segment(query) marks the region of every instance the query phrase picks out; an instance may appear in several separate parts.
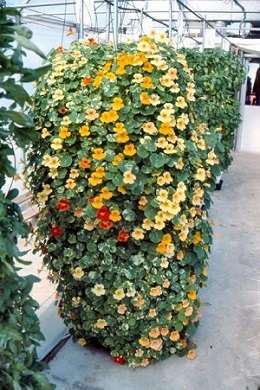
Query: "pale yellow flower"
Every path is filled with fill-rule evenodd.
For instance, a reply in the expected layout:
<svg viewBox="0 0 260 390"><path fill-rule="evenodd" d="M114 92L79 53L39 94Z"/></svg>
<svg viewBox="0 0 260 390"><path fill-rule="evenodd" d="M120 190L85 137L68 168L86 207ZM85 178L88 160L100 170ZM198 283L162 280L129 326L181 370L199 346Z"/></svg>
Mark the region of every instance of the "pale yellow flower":
<svg viewBox="0 0 260 390"><path fill-rule="evenodd" d="M122 315L126 313L125 312L127 311L127 308L125 304L122 304L118 306L117 312Z"/></svg>
<svg viewBox="0 0 260 390"><path fill-rule="evenodd" d="M204 180L205 182L207 175L206 177L206 172L204 168L199 168L198 167L197 172L195 176L195 180L196 179L203 182Z"/></svg>
<svg viewBox="0 0 260 390"><path fill-rule="evenodd" d="M85 346L87 342L86 341L84 338L79 338L78 340L78 344L82 345L80 346Z"/></svg>
<svg viewBox="0 0 260 390"><path fill-rule="evenodd" d="M72 274L73 278L79 280L84 276L84 272L81 267L76 267L73 271L72 269Z"/></svg>
<svg viewBox="0 0 260 390"><path fill-rule="evenodd" d="M76 187L76 184L74 180L69 178L69 179L66 180L65 188L70 189L72 189Z"/></svg>
<svg viewBox="0 0 260 390"><path fill-rule="evenodd" d="M161 260L160 266L163 268L168 268L169 264L169 262L167 258L168 257L163 257Z"/></svg>
<svg viewBox="0 0 260 390"><path fill-rule="evenodd" d="M85 230L92 231L95 227L94 223L92 221L89 221L85 222L83 227Z"/></svg>
<svg viewBox="0 0 260 390"><path fill-rule="evenodd" d="M164 189L161 189L159 192L158 196L155 198L160 202L165 202L168 198L168 191Z"/></svg>
<svg viewBox="0 0 260 390"><path fill-rule="evenodd" d="M159 95L155 94L152 94L150 97L150 101L151 105L156 106L160 104L161 103Z"/></svg>
<svg viewBox="0 0 260 390"><path fill-rule="evenodd" d="M86 119L89 119L87 120L92 121L98 118L99 116L99 115L95 109L89 108L91 109L87 109L86 112Z"/></svg>
<svg viewBox="0 0 260 390"><path fill-rule="evenodd" d="M153 222L153 221L148 218L146 218L143 220L142 227L143 229L148 230L148 231L152 229L154 223Z"/></svg>
<svg viewBox="0 0 260 390"><path fill-rule="evenodd" d="M97 296L101 296L106 294L106 291L103 284L97 284L90 290Z"/></svg>
<svg viewBox="0 0 260 390"><path fill-rule="evenodd" d="M121 288L118 289L114 292L113 297L116 300L121 300L125 297L125 293L123 289Z"/></svg>
<svg viewBox="0 0 260 390"><path fill-rule="evenodd" d="M98 319L98 320L95 324L96 327L100 329L104 329L108 324L106 320L102 319Z"/></svg>
<svg viewBox="0 0 260 390"><path fill-rule="evenodd" d="M144 239L144 233L143 229L137 228L135 228L133 232L132 231L131 236L136 240L140 240Z"/></svg>
<svg viewBox="0 0 260 390"><path fill-rule="evenodd" d="M41 136L43 139L51 135L50 134L50 133L46 127L45 126L42 130L42 132Z"/></svg>
<svg viewBox="0 0 260 390"><path fill-rule="evenodd" d="M171 114L172 113L168 110L164 109L162 109L159 116L156 118L163 123L170 123L172 119Z"/></svg>
<svg viewBox="0 0 260 390"><path fill-rule="evenodd" d="M67 126L71 124L72 122L68 116L64 116L61 122L61 125L66 127Z"/></svg>
<svg viewBox="0 0 260 390"><path fill-rule="evenodd" d="M47 195L51 194L53 191L49 184L45 184L43 188L43 192Z"/></svg>
<svg viewBox="0 0 260 390"><path fill-rule="evenodd" d="M55 101L62 100L64 99L64 95L62 90L60 89L56 89L53 95L52 94L52 99Z"/></svg>
<svg viewBox="0 0 260 390"><path fill-rule="evenodd" d="M132 80L133 83L137 83L140 84L142 82L143 78L142 74L138 73L137 73L135 74L134 75L134 76Z"/></svg>
<svg viewBox="0 0 260 390"><path fill-rule="evenodd" d="M142 125L143 132L144 131L146 133L151 134L149 135L154 135L158 133L158 130L153 122L147 122Z"/></svg>
<svg viewBox="0 0 260 390"><path fill-rule="evenodd" d="M178 97L177 98L175 104L176 106L180 108L184 108L187 107L187 104L184 98L185 97L180 96Z"/></svg>
<svg viewBox="0 0 260 390"><path fill-rule="evenodd" d="M154 144L159 148L165 149L167 147L168 143L168 142L165 137L159 137L156 143Z"/></svg>
<svg viewBox="0 0 260 390"><path fill-rule="evenodd" d="M135 182L136 178L136 177L131 171L127 171L125 172L124 173L123 182L126 184L133 184Z"/></svg>

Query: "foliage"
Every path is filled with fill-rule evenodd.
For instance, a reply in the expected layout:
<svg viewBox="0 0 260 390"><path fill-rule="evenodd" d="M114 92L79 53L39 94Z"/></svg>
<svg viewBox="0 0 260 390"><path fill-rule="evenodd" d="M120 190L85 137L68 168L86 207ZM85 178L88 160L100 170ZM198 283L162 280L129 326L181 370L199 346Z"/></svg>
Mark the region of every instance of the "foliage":
<svg viewBox="0 0 260 390"><path fill-rule="evenodd" d="M24 54L21 47L16 47L15 41L31 50L36 49L29 39L30 31L15 24L11 18L20 15L14 8L0 9L0 98L11 104L0 107L0 163L1 167L0 178L0 385L1 389L52 389L44 375L39 372L42 366L37 360L36 347L43 338L35 312L38 306L37 302L29 295L34 282L39 279L31 275L24 277L18 275L17 263L26 264L26 262L19 257L25 254L20 252L17 245L18 237L27 237L30 229L23 221L19 206L13 200L19 194L17 189L9 190L6 195L3 191L3 187L6 182L7 177L12 178L16 171L12 163L13 152L12 141L21 147L38 138L35 132L32 119L22 111L26 103L30 103L30 99L27 93L17 81L17 77L26 78L34 78L42 73L42 69L38 71L24 68L20 56Z"/></svg>
<svg viewBox="0 0 260 390"><path fill-rule="evenodd" d="M218 127L221 139L220 149L217 150L217 154L220 160L220 164L223 171L227 169L231 163L232 159L232 152L237 129L241 121L241 117L239 109L238 93L246 76L246 71L239 56L219 49L207 49L202 52L195 49L182 49L186 56L189 66L193 69L196 88L196 108L201 114L203 113L205 120L213 131Z"/></svg>
<svg viewBox="0 0 260 390"><path fill-rule="evenodd" d="M85 345L93 338L109 349L117 362L126 361L131 367L144 366L151 362L163 359L174 353L191 358L195 356L195 344L192 338L199 321L201 302L197 294L201 286L205 285L207 277L207 259L212 241L212 229L207 218L207 209L210 204L210 193L220 172L214 148L219 144L217 133L209 132L205 124L194 114L195 85L184 55L176 51L164 34L158 35L154 32L151 37L141 37L139 41L120 44L116 53L110 45L99 45L91 38L72 43L68 50L55 50L51 58L52 68L39 82L33 98L33 110L40 139L34 143L28 158L28 184L40 209L37 233L38 251L42 252L60 296L59 311L65 322L72 326L71 331L80 344Z"/></svg>

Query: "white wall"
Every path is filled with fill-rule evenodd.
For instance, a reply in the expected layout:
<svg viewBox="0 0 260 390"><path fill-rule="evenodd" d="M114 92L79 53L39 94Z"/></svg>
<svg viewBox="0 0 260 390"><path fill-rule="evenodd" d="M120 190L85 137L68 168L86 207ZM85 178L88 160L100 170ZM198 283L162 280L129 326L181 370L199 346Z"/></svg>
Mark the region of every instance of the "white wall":
<svg viewBox="0 0 260 390"><path fill-rule="evenodd" d="M260 153L260 106L255 106L245 105L243 112L243 122L240 128L237 141L236 150L242 152L256 153Z"/></svg>

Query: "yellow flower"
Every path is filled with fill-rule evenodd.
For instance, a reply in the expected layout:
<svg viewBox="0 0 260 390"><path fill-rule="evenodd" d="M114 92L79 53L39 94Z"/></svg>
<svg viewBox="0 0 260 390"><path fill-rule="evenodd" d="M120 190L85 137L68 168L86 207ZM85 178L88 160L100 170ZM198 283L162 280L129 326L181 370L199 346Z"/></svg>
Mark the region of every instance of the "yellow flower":
<svg viewBox="0 0 260 390"><path fill-rule="evenodd" d="M95 172L94 171L88 179L88 182L93 186L95 186L102 183L103 179L102 181L102 178L100 178L100 175L99 175Z"/></svg>
<svg viewBox="0 0 260 390"><path fill-rule="evenodd" d="M177 107L183 108L187 107L187 104L184 98L185 97L180 96L178 97L177 98L175 104Z"/></svg>
<svg viewBox="0 0 260 390"><path fill-rule="evenodd" d="M197 296L196 291L194 290L190 290L188 294L188 298L192 300L196 300Z"/></svg>
<svg viewBox="0 0 260 390"><path fill-rule="evenodd" d="M153 225L153 221L148 218L146 218L143 220L142 227L143 229L148 230L148 231L152 229Z"/></svg>
<svg viewBox="0 0 260 390"><path fill-rule="evenodd" d="M66 181L65 188L70 189L71 189L75 188L76 184L74 180L72 179L67 179Z"/></svg>
<svg viewBox="0 0 260 390"><path fill-rule="evenodd" d="M73 215L77 217L77 218L81 218L83 214L83 210L81 206L80 208L79 206L75 208Z"/></svg>
<svg viewBox="0 0 260 390"><path fill-rule="evenodd" d="M103 205L102 197L100 196L96 196L92 201L91 203L94 208L97 209L101 208L104 204Z"/></svg>
<svg viewBox="0 0 260 390"><path fill-rule="evenodd" d="M160 189L158 196L155 198L160 202L165 202L168 198L168 191L164 189L162 189L161 191Z"/></svg>
<svg viewBox="0 0 260 390"><path fill-rule="evenodd" d="M109 199L113 196L113 193L110 191L109 191L108 187L103 187L101 190L100 196L104 199L108 200Z"/></svg>
<svg viewBox="0 0 260 390"><path fill-rule="evenodd" d="M137 349L135 353L135 356L138 357L142 357L142 356L144 352L145 351L140 350L142 349Z"/></svg>
<svg viewBox="0 0 260 390"><path fill-rule="evenodd" d="M140 240L144 239L144 236L143 229L137 228L135 228L133 232L132 231L131 236L136 240Z"/></svg>
<svg viewBox="0 0 260 390"><path fill-rule="evenodd" d="M114 98L113 99L113 103L111 105L113 110L117 110L115 111L119 110L124 107L124 104L122 98L116 97Z"/></svg>
<svg viewBox="0 0 260 390"><path fill-rule="evenodd" d="M60 138L64 139L68 138L71 134L71 133L67 127L63 127L60 129L59 136Z"/></svg>
<svg viewBox="0 0 260 390"><path fill-rule="evenodd" d="M115 122L119 117L116 111L114 110L108 110L110 111L105 111L101 114L100 121L106 123L108 123Z"/></svg>
<svg viewBox="0 0 260 390"><path fill-rule="evenodd" d="M67 126L72 123L69 117L68 116L64 116L61 122L61 125L66 127Z"/></svg>
<svg viewBox="0 0 260 390"><path fill-rule="evenodd" d="M123 186L118 186L117 188L118 192L120 192L122 194L126 194L127 192L125 187Z"/></svg>
<svg viewBox="0 0 260 390"><path fill-rule="evenodd" d="M122 300L125 296L124 290L121 288L119 289L118 289L114 292L113 297L115 300Z"/></svg>
<svg viewBox="0 0 260 390"><path fill-rule="evenodd" d="M169 68L167 72L167 75L173 80L177 80L178 78L178 72L177 68Z"/></svg>
<svg viewBox="0 0 260 390"><path fill-rule="evenodd" d="M144 78L143 76L142 83L141 81L140 86L144 88L149 89L153 88L154 86L150 77L146 76Z"/></svg>
<svg viewBox="0 0 260 390"><path fill-rule="evenodd" d="M46 127L42 129L42 133L41 136L43 139L51 135L50 134L50 133Z"/></svg>
<svg viewBox="0 0 260 390"><path fill-rule="evenodd" d="M79 175L79 174L77 169L71 169L69 175L70 178L73 179L77 178Z"/></svg>
<svg viewBox="0 0 260 390"><path fill-rule="evenodd" d="M128 171L124 172L123 178L123 182L126 184L133 184L135 182L136 178L136 177L131 171Z"/></svg>
<svg viewBox="0 0 260 390"><path fill-rule="evenodd" d="M88 231L92 231L95 227L94 223L92 222L94 221L86 221L84 224L83 228Z"/></svg>
<svg viewBox="0 0 260 390"><path fill-rule="evenodd" d="M148 62L145 62L142 68L143 70L149 73L150 73L152 72L154 68L151 63L147 61Z"/></svg>
<svg viewBox="0 0 260 390"><path fill-rule="evenodd" d="M197 172L195 176L195 180L196 179L203 182L204 181L206 180L206 172L204 168L199 168L198 167Z"/></svg>
<svg viewBox="0 0 260 390"><path fill-rule="evenodd" d="M52 178L53 179L54 179L58 176L58 172L56 168L51 168L49 174L48 172L48 176Z"/></svg>
<svg viewBox="0 0 260 390"><path fill-rule="evenodd" d="M62 149L63 145L62 147L62 140L60 138L57 138L53 139L53 140L50 146L51 146L52 149L57 150Z"/></svg>
<svg viewBox="0 0 260 390"><path fill-rule="evenodd" d="M96 148L91 152L93 152L92 157L93 159L100 160L104 159L106 157L106 153L104 152L102 148Z"/></svg>
<svg viewBox="0 0 260 390"><path fill-rule="evenodd" d="M151 50L150 45L147 41L146 41L140 40L142 41L139 41L137 46L137 50L143 52L149 52Z"/></svg>
<svg viewBox="0 0 260 390"><path fill-rule="evenodd" d="M78 344L82 345L80 346L85 346L87 342L86 342L85 338L79 338L78 340Z"/></svg>
<svg viewBox="0 0 260 390"><path fill-rule="evenodd" d="M155 94L152 94L150 97L150 103L151 105L156 106L160 104L161 103L159 95Z"/></svg>
<svg viewBox="0 0 260 390"><path fill-rule="evenodd" d="M119 153L119 154L115 156L114 160L112 161L112 165L117 166L120 162L124 160L125 157L123 153Z"/></svg>
<svg viewBox="0 0 260 390"><path fill-rule="evenodd" d="M84 272L81 267L76 267L75 270L72 271L72 275L74 279L80 280L84 275Z"/></svg>
<svg viewBox="0 0 260 390"><path fill-rule="evenodd" d="M167 147L168 143L168 141L163 137L159 137L155 145L159 148L165 149Z"/></svg>
<svg viewBox="0 0 260 390"><path fill-rule="evenodd" d="M125 145L123 152L126 156L132 156L136 154L137 152L136 148L135 148L134 144L129 144Z"/></svg>
<svg viewBox="0 0 260 390"><path fill-rule="evenodd" d="M104 329L108 324L106 320L102 319L98 319L98 320L95 324L96 327L100 329Z"/></svg>
<svg viewBox="0 0 260 390"><path fill-rule="evenodd" d="M163 257L161 260L160 266L163 268L168 268L169 264L169 262L167 258L168 257Z"/></svg>
<svg viewBox="0 0 260 390"><path fill-rule="evenodd" d="M106 291L103 284L95 284L95 286L90 290L97 296L101 296L106 294Z"/></svg>
<svg viewBox="0 0 260 390"><path fill-rule="evenodd" d="M147 122L142 125L142 126L143 131L148 134L153 135L157 134L158 131L154 123L152 122Z"/></svg>
<svg viewBox="0 0 260 390"><path fill-rule="evenodd" d="M150 98L147 92L142 92L140 96L140 100L142 104L147 105L151 104L150 103Z"/></svg>
<svg viewBox="0 0 260 390"><path fill-rule="evenodd" d="M43 188L43 193L45 193L47 195L51 194L53 191L50 186L49 184L45 184Z"/></svg>
<svg viewBox="0 0 260 390"><path fill-rule="evenodd" d="M116 137L116 142L119 143L125 143L129 141L129 139L130 139L126 130L122 130L121 132L117 132Z"/></svg>
<svg viewBox="0 0 260 390"><path fill-rule="evenodd" d="M121 220L122 218L120 214L120 211L115 209L116 210L112 210L110 213L109 219L114 222L117 222Z"/></svg>
<svg viewBox="0 0 260 390"><path fill-rule="evenodd" d="M62 100L64 99L64 95L62 90L60 89L56 89L53 95L52 94L52 99L55 101Z"/></svg>
<svg viewBox="0 0 260 390"><path fill-rule="evenodd" d="M92 121L98 118L99 116L99 115L96 111L95 109L89 108L91 109L87 109L86 112L86 119L89 119L87 120Z"/></svg>
<svg viewBox="0 0 260 390"><path fill-rule="evenodd" d="M84 125L80 127L79 130L79 134L84 137L85 136L91 135L90 134L89 127L88 125Z"/></svg>
<svg viewBox="0 0 260 390"><path fill-rule="evenodd" d="M169 75L163 75L159 80L162 86L167 87L171 87L173 85L173 81Z"/></svg>
<svg viewBox="0 0 260 390"><path fill-rule="evenodd" d="M60 166L60 162L58 158L59 157L51 157L48 167L51 168L56 169Z"/></svg>
<svg viewBox="0 0 260 390"><path fill-rule="evenodd" d="M162 109L160 113L160 114L157 119L161 122L164 123L170 123L172 121L171 112L169 110L163 109Z"/></svg>
<svg viewBox="0 0 260 390"><path fill-rule="evenodd" d="M143 337L139 339L139 344L144 347L148 348L150 344L150 340L147 338Z"/></svg>
<svg viewBox="0 0 260 390"><path fill-rule="evenodd" d="M46 204L44 203L48 200L48 196L47 194L43 192L39 192L37 195L37 200L41 203Z"/></svg>

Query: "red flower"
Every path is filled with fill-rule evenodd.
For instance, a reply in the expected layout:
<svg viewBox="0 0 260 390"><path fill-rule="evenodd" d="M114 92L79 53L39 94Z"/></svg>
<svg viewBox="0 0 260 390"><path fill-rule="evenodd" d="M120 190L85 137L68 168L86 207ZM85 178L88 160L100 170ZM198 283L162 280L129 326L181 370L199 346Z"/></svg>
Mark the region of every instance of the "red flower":
<svg viewBox="0 0 260 390"><path fill-rule="evenodd" d="M126 361L124 357L120 356L117 356L113 358L114 362L117 364L122 364L126 363Z"/></svg>
<svg viewBox="0 0 260 390"><path fill-rule="evenodd" d="M51 228L51 233L52 237L58 237L63 233L63 229L58 225L56 225Z"/></svg>
<svg viewBox="0 0 260 390"><path fill-rule="evenodd" d="M117 238L119 242L127 242L130 236L129 235L124 229L121 229L118 234L118 237Z"/></svg>
<svg viewBox="0 0 260 390"><path fill-rule="evenodd" d="M96 218L103 221L108 221L110 216L110 212L108 208L105 206L104 206L99 209L98 210Z"/></svg>
<svg viewBox="0 0 260 390"><path fill-rule="evenodd" d="M64 107L63 107L59 109L59 113L63 115L68 111L68 109Z"/></svg>
<svg viewBox="0 0 260 390"><path fill-rule="evenodd" d="M56 205L56 208L60 210L61 211L65 211L69 209L70 207L68 199L64 198L61 198Z"/></svg>
<svg viewBox="0 0 260 390"><path fill-rule="evenodd" d="M106 229L110 229L113 225L114 224L110 221L104 221L100 222L98 226L103 229L106 230Z"/></svg>

